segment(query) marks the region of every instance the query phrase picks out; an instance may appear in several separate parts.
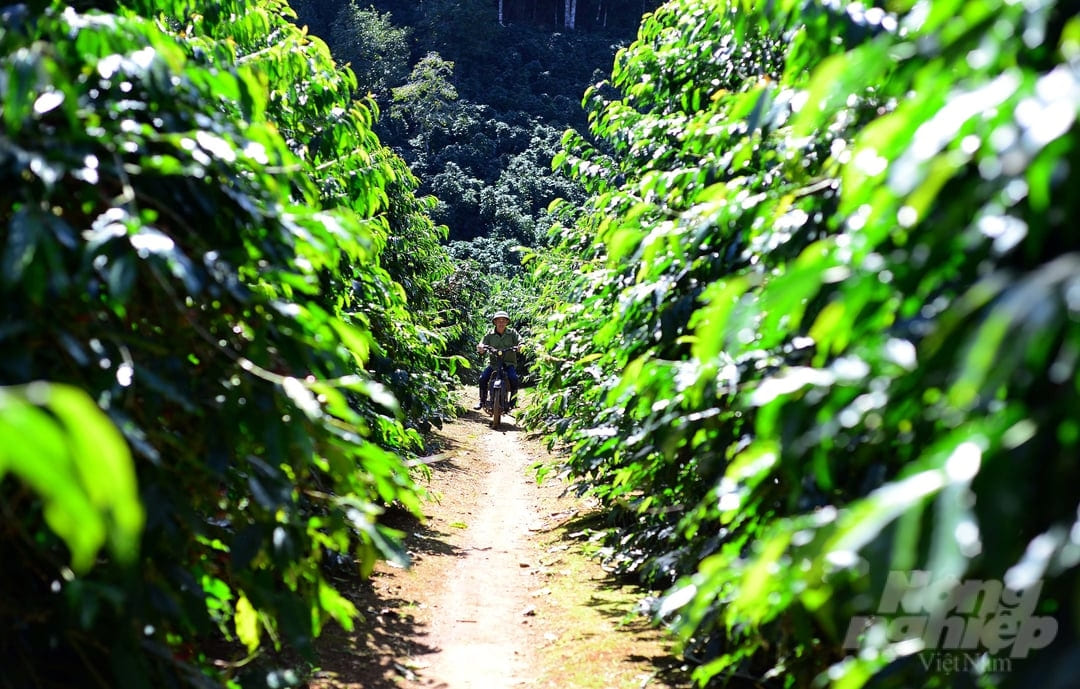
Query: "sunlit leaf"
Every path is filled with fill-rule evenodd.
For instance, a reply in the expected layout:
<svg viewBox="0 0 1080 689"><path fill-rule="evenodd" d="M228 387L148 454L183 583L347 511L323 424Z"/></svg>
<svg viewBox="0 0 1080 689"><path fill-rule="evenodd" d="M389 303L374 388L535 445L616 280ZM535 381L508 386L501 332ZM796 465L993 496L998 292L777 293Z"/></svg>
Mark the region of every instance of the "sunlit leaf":
<svg viewBox="0 0 1080 689"><path fill-rule="evenodd" d="M237 598L234 615L234 621L237 638L251 652L258 648L260 643L260 625L257 612L245 594L241 592Z"/></svg>

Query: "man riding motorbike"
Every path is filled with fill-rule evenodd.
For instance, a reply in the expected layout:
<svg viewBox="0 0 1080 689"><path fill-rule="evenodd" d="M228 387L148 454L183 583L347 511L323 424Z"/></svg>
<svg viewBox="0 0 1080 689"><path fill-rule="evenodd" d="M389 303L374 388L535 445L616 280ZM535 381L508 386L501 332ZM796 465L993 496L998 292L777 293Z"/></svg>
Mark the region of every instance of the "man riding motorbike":
<svg viewBox="0 0 1080 689"><path fill-rule="evenodd" d="M499 310L492 316L493 330L487 333L477 347L478 353L483 353L488 348L499 350L507 350L503 356L505 366L510 384L511 406L518 387L518 377L516 372L517 352L521 346L521 339L516 330L508 327L510 319L507 311ZM480 403L474 408L478 410L486 407L488 383L498 363L498 358L495 353L491 353L488 365L481 374L479 382Z"/></svg>

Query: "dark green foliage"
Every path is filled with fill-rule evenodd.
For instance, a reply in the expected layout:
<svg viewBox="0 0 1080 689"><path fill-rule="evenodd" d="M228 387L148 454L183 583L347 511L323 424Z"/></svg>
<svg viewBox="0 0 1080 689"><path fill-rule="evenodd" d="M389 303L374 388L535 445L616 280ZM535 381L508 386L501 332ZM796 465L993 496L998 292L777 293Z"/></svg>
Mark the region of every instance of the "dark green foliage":
<svg viewBox="0 0 1080 689"><path fill-rule="evenodd" d="M532 415L572 450L568 468L610 509L612 558L622 569L671 588L656 612L682 632L702 683L739 673L794 686L1042 685L1036 668L1075 653L1077 565L1080 559L1077 519L1078 370L1076 199L1079 23L1066 3L932 2L881 9L808 3L720 3L674 0L644 22L637 42L618 55L610 84L587 94L594 146L571 132L555 162L585 186L591 197L581 213L566 211L559 250L541 259L538 275L554 284L545 356L537 360L544 402ZM1061 628L1054 645L1008 672L993 664L952 675L879 626L859 640L861 653L841 648L852 616L873 611L888 572L916 569L947 577L1031 586L1045 579L1037 615L1055 614ZM943 599L923 598L928 609L945 613Z"/></svg>
<svg viewBox="0 0 1080 689"><path fill-rule="evenodd" d="M393 92L374 93L384 114L377 126L387 144L400 153L421 181L420 192L438 198L434 219L448 226L450 240L513 241L531 248L543 243L549 221L544 210L555 197L580 200L580 192L562 176L553 175L548 162L557 149L559 136L568 127L583 128L585 122L579 94L610 66L613 50L629 37L645 6L638 2L603 8L609 17L621 16L605 30L559 33L516 20L500 28L492 2L456 2L395 3L375 2L372 9L391 36L408 33L412 48L412 73L390 86ZM356 10L338 3L326 3L326 8L296 1L301 20L311 22L313 30L333 31L332 49L339 60L358 60L349 45L363 45L368 54L388 42L385 36L367 42L358 30L354 39L343 21L331 28L323 23L329 7L344 15ZM479 258L486 250L478 247L473 253Z"/></svg>
<svg viewBox="0 0 1080 689"><path fill-rule="evenodd" d="M457 110L455 105L458 95L452 81L454 64L445 60L437 53L431 51L414 65L408 80L404 85L393 89L393 107L391 114L404 128L407 135L425 134L429 136L436 130L444 130L449 128ZM425 152L430 152L431 147L429 142L425 147Z"/></svg>
<svg viewBox="0 0 1080 689"><path fill-rule="evenodd" d="M310 35L324 37L328 37L332 35L335 23L343 12L347 11L350 4L347 0L341 0L330 2L323 0L290 0L289 4L296 14L295 20L298 25L307 29Z"/></svg>
<svg viewBox="0 0 1080 689"><path fill-rule="evenodd" d="M350 627L357 610L331 587L324 570L335 562L368 573L377 558L405 559L378 515L391 503L416 511L422 498L399 455L420 449L419 428L442 417L447 405L440 297L432 287L451 267L409 170L374 136L374 104L354 100L355 79L335 65L324 45L300 34L281 1L210 3L197 14L185 3L124 3L110 15L55 6L5 9L0 31L0 297L0 503L4 516L0 610L0 686L282 686L299 682L292 669L273 667L274 651L306 652L329 619Z"/></svg>
<svg viewBox="0 0 1080 689"><path fill-rule="evenodd" d="M355 73L360 93L369 92L380 98L387 98L391 88L403 82L408 75L410 53L408 41L409 29L395 26L389 13L380 13L373 8L363 8L353 0L341 8L326 37L330 48L336 60L347 65Z"/></svg>
<svg viewBox="0 0 1080 689"><path fill-rule="evenodd" d="M386 184L388 207L385 213L388 233L386 244L380 255L380 263L397 282L388 292L385 284L368 279L366 266L356 267L352 293L356 307L368 317L368 328L380 335L372 355L370 373L386 385L398 400L409 425L424 431L453 414L447 390L458 365L446 353L457 351L448 346L461 337L465 324L447 312L453 308L440 287L456 270L447 249L441 244L446 237L446 226L436 226L430 216L436 203L432 197L416 197L417 181L402 160L386 148L378 150L377 157L392 173ZM380 309L366 310L362 304L381 303Z"/></svg>
<svg viewBox="0 0 1080 689"><path fill-rule="evenodd" d="M579 94L608 70L614 50L628 40L644 12L654 8L656 0L580 1L576 31L563 31L563 3L504 2L504 26L497 23L497 4L484 0L405 2L381 0L364 9L354 2L293 0L301 24L326 37L337 60L352 62L362 88L370 88L383 114L375 126L383 140L403 157L420 181L419 192L437 198L430 217L447 227L452 253L460 260L478 262L496 282L511 289L522 273L519 247L536 248L547 244L548 206L557 197L579 204L584 197L578 184L552 171L549 162L566 127L582 129L586 124ZM406 75L397 68L403 40L410 42L412 70ZM454 337L450 349L471 356L470 339ZM483 301L493 284L476 282L477 299ZM468 329L477 333L487 324L478 312ZM457 301L459 307L474 300Z"/></svg>
<svg viewBox="0 0 1080 689"><path fill-rule="evenodd" d="M412 46L411 73L372 91L383 114L376 125L384 141L400 153L420 182L419 191L437 199L430 212L434 222L447 226L451 252L457 260L456 277L447 283L448 313L459 314L453 321L463 329L451 335L449 350L471 357L475 340L487 325L484 314L499 307L487 301L491 294L520 287L522 247L535 248L547 243L548 205L558 196L578 203L584 198L579 186L549 167L566 126L584 127L584 112L579 104L581 91L609 67L614 49L629 37L645 5L639 3L605 4L603 16L613 19L606 28L597 26L576 33L558 33L521 20L520 12L504 27L497 26L493 4L480 2L375 3L366 10L354 3L294 1L299 23L326 37L337 59L353 63L362 87L369 82L367 63L381 70L383 62L368 60L377 53L399 55L400 39L406 37ZM506 8L518 13L520 3Z"/></svg>

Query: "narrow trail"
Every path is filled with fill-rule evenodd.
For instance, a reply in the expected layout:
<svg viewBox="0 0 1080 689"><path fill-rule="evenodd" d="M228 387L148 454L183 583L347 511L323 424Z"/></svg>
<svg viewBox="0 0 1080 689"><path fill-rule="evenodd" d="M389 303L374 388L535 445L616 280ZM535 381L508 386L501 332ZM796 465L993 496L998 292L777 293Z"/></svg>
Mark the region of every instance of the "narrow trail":
<svg viewBox="0 0 1080 689"><path fill-rule="evenodd" d="M447 572L443 590L435 597L432 607L435 613L428 631L429 642L436 650L423 674L438 689L499 689L519 686L529 681L532 667L531 641L522 620L530 612L527 592L536 578L530 574L533 563L522 516L535 514L535 506L527 494L525 457L516 432L491 432L480 437L479 451L490 463L481 494L485 499L473 517L474 525L465 530L460 547L463 554Z"/></svg>
<svg viewBox="0 0 1080 689"><path fill-rule="evenodd" d="M471 410L437 434L443 451L430 465L431 479L422 482L433 495L421 523L408 516L394 526L404 532L413 565L404 571L381 563L372 578L348 591L367 621L351 634L336 629L319 642L320 668L310 689L681 689L689 686L670 653L670 638L640 618L627 619L644 592L614 580L595 561L581 552L581 541L568 537L567 528L587 534L581 521L593 512L585 501L564 495L564 485L553 478L538 485L533 466L550 458L537 440L528 438L512 417L500 431L491 430L488 417Z"/></svg>

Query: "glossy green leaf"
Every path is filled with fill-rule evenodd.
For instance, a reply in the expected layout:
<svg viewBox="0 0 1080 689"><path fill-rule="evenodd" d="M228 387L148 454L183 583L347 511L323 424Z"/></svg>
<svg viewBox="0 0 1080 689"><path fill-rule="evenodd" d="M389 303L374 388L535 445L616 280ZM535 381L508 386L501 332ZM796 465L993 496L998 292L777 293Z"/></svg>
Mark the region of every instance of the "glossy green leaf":
<svg viewBox="0 0 1080 689"><path fill-rule="evenodd" d="M259 647L261 631L257 612L246 595L241 592L236 601L234 619L237 639L251 652Z"/></svg>
<svg viewBox="0 0 1080 689"><path fill-rule="evenodd" d="M130 564L137 554L143 519L130 453L111 423L83 392L66 386L37 383L22 389L7 388L0 395L0 435L9 439L1 466L14 473L43 499L45 518L51 529L65 541L71 553L72 569L85 573L93 564L98 552L108 539L111 551L120 561Z"/></svg>

